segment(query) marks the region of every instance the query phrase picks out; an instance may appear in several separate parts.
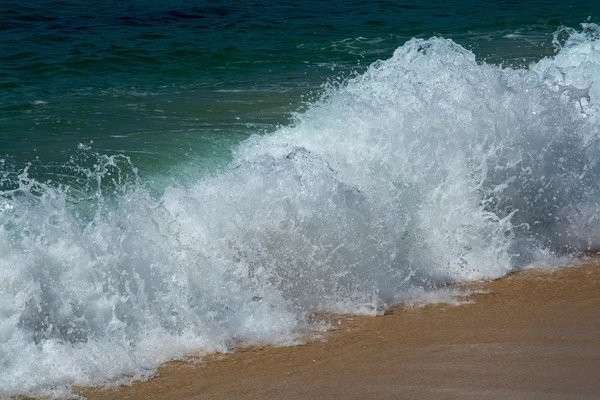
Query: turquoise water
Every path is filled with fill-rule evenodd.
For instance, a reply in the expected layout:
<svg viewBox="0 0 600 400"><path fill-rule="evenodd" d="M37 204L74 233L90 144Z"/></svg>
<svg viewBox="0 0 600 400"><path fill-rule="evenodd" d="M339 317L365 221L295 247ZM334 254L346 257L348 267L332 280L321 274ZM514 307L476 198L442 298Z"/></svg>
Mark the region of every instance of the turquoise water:
<svg viewBox="0 0 600 400"><path fill-rule="evenodd" d="M3 137L0 152L17 170L30 161L36 174L64 174L60 167L76 152L78 143L90 144L100 154L127 154L143 173L159 173L184 160L212 164L205 160L226 158L231 146L249 135L274 130L277 125L289 123L291 113L318 94L323 83L361 73L372 61L388 58L396 48L412 37L445 36L473 51L481 61L521 65L553 53L552 34L561 25L575 27L589 17L597 18L599 11L594 2L510 2L436 1L427 3L346 1L323 2L238 2L232 6L224 2L180 1L161 2L111 1L107 2L35 0L25 3L6 0L0 8L0 36L2 47L0 58L0 131Z"/></svg>
<svg viewBox="0 0 600 400"><path fill-rule="evenodd" d="M229 351L250 343L297 344L307 330L324 329L309 318L315 312L376 314L403 302L456 301L443 287L450 283L500 277L517 269L568 262L579 253L600 246L600 127L600 7L593 2L433 1L428 3L376 1L239 2L232 4L209 1L30 1L25 5L7 0L0 7L0 397L19 394L65 397L73 386L149 378L162 362L194 352Z"/></svg>

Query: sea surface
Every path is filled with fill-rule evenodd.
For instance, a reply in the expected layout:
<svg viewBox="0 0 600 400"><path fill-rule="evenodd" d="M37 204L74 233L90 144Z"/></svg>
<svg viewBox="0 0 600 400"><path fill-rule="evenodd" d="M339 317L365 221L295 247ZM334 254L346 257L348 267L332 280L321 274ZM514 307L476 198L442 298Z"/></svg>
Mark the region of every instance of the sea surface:
<svg viewBox="0 0 600 400"><path fill-rule="evenodd" d="M69 396L72 385L115 384L151 377L160 363L195 352L232 351L245 344L296 344L307 330L328 328L310 319L315 312L378 314L395 305L424 301L451 301L447 284L496 277L533 265L558 265L600 245L600 5L593 1L288 1L173 1L3 0L0 4L0 398L13 395Z"/></svg>

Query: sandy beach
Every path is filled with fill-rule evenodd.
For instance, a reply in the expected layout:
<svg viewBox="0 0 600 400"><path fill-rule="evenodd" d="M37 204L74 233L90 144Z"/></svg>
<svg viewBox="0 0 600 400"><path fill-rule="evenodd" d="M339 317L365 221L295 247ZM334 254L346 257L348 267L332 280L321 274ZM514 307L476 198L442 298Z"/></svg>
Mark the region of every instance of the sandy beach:
<svg viewBox="0 0 600 400"><path fill-rule="evenodd" d="M600 265L597 261L556 271L524 271L495 281L475 284L468 287L484 293L470 295L471 303L458 306L441 304L396 309L386 315L375 317L345 317L337 330L328 333L325 339L294 347L249 348L231 354L213 355L200 362L177 361L164 365L153 379L117 389L80 388L79 393L91 399L484 399L600 399Z"/></svg>

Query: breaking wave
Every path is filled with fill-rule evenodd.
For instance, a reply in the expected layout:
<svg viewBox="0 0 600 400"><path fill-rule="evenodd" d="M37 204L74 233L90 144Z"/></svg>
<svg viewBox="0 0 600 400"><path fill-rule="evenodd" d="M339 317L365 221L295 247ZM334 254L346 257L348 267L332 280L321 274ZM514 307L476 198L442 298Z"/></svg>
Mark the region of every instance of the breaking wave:
<svg viewBox="0 0 600 400"><path fill-rule="evenodd" d="M16 173L3 172L0 212L0 394L68 395L71 384L86 385L126 376L141 378L150 376L159 363L196 351L225 351L241 343L293 344L312 325L308 317L313 312L377 313L390 306L418 298L449 283L499 277L529 264L547 262L600 245L600 150L599 143L600 81L600 27L590 23L580 32L565 29L557 33L558 54L521 70L477 63L472 53L448 39L413 39L395 51L391 59L374 63L364 74L331 87L291 124L269 135L252 137L234 150L234 161L227 167L186 186L171 186L156 196L137 175L135 169L124 156L99 156L94 168L75 171L85 184L78 186L35 181L26 170Z"/></svg>

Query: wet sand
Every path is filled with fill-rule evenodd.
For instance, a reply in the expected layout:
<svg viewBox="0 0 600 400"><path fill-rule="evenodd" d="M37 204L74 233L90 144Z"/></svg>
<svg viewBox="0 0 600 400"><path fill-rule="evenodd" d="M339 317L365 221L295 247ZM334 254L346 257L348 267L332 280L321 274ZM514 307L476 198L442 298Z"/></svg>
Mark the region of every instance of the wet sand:
<svg viewBox="0 0 600 400"><path fill-rule="evenodd" d="M302 346L251 348L224 355L214 355L201 362L171 362L162 367L155 378L118 389L82 389L78 392L91 399L477 399L600 399L600 264L595 261L579 267L572 267L552 272L529 271L518 273L496 281L469 285L490 292L470 296L471 304L456 306L442 304L398 309L379 317L345 317L338 329L327 334L326 341L316 341Z"/></svg>

